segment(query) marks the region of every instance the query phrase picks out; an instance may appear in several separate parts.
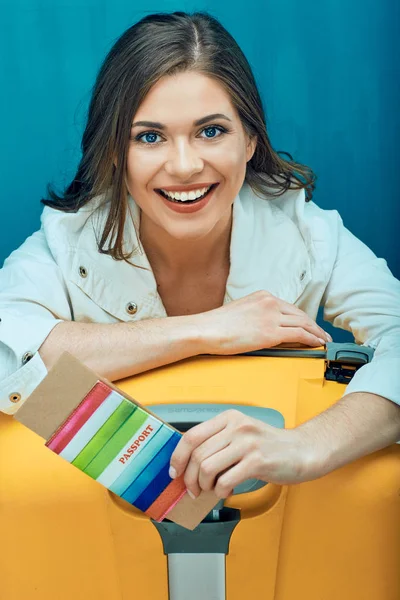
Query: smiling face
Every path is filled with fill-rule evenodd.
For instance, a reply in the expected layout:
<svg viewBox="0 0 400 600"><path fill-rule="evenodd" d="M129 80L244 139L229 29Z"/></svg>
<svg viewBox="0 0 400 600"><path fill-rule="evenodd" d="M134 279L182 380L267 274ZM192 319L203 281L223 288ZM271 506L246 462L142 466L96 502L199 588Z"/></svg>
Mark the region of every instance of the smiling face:
<svg viewBox="0 0 400 600"><path fill-rule="evenodd" d="M244 181L247 163L254 154L256 139L250 140L243 127L237 112L224 88L216 81L202 74L191 71L161 78L150 90L134 116L128 153L126 182L129 192L141 209L141 228L144 223L147 232L182 240L199 239L207 235L219 224L230 224L231 206Z"/></svg>

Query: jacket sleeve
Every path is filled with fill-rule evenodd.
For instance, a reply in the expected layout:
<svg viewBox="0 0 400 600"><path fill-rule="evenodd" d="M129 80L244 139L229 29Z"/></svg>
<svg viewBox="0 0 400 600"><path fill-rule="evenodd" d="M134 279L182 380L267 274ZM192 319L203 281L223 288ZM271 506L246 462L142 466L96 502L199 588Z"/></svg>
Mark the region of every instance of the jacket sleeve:
<svg viewBox="0 0 400 600"><path fill-rule="evenodd" d="M370 249L346 229L340 219L337 253L330 279L322 300L324 307L324 318L335 326L352 332L356 342L374 348L375 352L372 361L358 370L346 389L345 395L354 392L368 392L379 395L400 404L400 282L391 273L385 260L376 257Z"/></svg>
<svg viewBox="0 0 400 600"><path fill-rule="evenodd" d="M55 325L64 320L71 320L72 316L68 293L62 274L49 249L43 230L39 230L31 236L15 251L6 260L0 272L0 411L10 414L15 413L48 372L39 354L38 350Z"/></svg>

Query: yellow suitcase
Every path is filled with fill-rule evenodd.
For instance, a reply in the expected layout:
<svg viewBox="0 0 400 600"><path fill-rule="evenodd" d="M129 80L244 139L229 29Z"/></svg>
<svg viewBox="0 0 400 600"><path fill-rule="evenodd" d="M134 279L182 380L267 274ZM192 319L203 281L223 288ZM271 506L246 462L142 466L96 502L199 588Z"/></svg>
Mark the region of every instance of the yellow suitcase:
<svg viewBox="0 0 400 600"><path fill-rule="evenodd" d="M191 532L167 521L157 524L43 446L43 440L10 417L0 415L0 529L1 533L0 592L1 600L128 600L140 598L151 600L240 600L244 598L277 600L400 600L400 446L395 445L358 461L316 481L288 487L248 481ZM279 426L292 427L322 411L340 398L357 365L369 360L368 349L351 345L329 344L327 357L323 350L275 350L230 357L197 357L118 382L121 388L182 431L232 405Z"/></svg>

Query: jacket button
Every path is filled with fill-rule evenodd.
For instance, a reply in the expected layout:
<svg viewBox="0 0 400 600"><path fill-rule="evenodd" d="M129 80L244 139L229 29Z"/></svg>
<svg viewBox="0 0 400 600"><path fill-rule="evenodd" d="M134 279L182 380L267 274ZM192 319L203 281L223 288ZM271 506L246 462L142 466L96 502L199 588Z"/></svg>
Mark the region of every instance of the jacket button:
<svg viewBox="0 0 400 600"><path fill-rule="evenodd" d="M306 275L306 271L304 269L300 275L300 281L303 281Z"/></svg>
<svg viewBox="0 0 400 600"><path fill-rule="evenodd" d="M131 302L129 302L126 306L126 310L128 314L132 315L136 314L137 310L137 306L135 303Z"/></svg>
<svg viewBox="0 0 400 600"><path fill-rule="evenodd" d="M9 399L11 402L16 403L20 401L21 397L21 395L19 393L15 392L10 394Z"/></svg>
<svg viewBox="0 0 400 600"><path fill-rule="evenodd" d="M81 266L79 268L79 273L81 277L86 278L88 273L87 274L87 269L85 267Z"/></svg>
<svg viewBox="0 0 400 600"><path fill-rule="evenodd" d="M29 351L25 353L22 358L22 364L25 365L33 356L33 354Z"/></svg>

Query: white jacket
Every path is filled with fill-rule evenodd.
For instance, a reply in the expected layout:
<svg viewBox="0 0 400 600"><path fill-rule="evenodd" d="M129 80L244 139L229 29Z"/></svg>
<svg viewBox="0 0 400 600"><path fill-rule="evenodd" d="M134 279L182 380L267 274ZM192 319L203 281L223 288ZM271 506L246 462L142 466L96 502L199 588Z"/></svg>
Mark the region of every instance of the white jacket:
<svg viewBox="0 0 400 600"><path fill-rule="evenodd" d="M376 350L372 362L359 369L346 389L346 393L361 391L375 393L400 404L400 282L392 276L385 260L377 258L373 252L347 230L337 211L320 209L315 203L304 203L304 191L288 191L281 197L265 200L256 196L246 183L234 201L231 243L231 265L224 302L240 298L258 290L265 290L305 311L312 319L316 319L319 306L324 305L324 318L335 326L352 332L357 343L369 345ZM0 411L13 414L48 372L37 351L54 326L60 321L69 320L84 322L111 323L166 316L153 273L136 233L139 229L140 210L133 200L129 200L135 227L130 222L126 224L124 242L127 248L134 246L137 250L131 261L148 269L143 270L98 252L96 237L102 229L107 213L107 204L97 198L76 213L65 213L45 207L42 216L41 229L28 238L6 261L0 275ZM16 403L9 399L16 396L22 398ZM132 304L136 305L137 311L133 315Z"/></svg>

